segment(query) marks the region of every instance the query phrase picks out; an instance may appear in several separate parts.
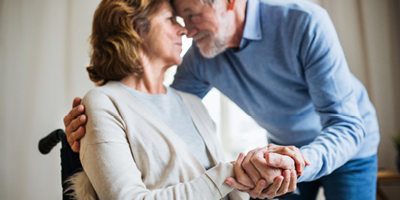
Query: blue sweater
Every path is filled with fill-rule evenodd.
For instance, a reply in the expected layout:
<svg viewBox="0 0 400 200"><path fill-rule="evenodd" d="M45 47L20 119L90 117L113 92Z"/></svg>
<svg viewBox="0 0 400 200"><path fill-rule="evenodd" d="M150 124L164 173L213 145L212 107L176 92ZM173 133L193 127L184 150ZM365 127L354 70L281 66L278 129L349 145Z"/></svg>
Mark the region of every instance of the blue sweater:
<svg viewBox="0 0 400 200"><path fill-rule="evenodd" d="M351 159L363 158L376 154L380 136L375 110L364 87L350 72L342 49L334 27L326 11L317 5L308 2L279 0L249 0L247 5L246 22L243 37L239 48L231 48L211 59L204 58L194 43L183 58L183 62L178 68L172 88L195 94L201 98L205 96L211 88L215 87L234 102L257 122L261 126L267 130L269 142L282 145L294 145L300 148L301 153L312 163L305 168L304 175L300 177L298 181L312 181L330 173Z"/></svg>

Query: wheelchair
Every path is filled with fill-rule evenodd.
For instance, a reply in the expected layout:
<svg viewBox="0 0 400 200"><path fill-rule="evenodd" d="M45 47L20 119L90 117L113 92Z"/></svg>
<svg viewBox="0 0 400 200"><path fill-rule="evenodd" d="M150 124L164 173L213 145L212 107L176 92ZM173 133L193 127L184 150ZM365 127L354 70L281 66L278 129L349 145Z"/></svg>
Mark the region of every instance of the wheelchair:
<svg viewBox="0 0 400 200"><path fill-rule="evenodd" d="M62 146L60 150L61 160L61 167L63 195L63 200L73 200L70 194L74 191L66 191L70 184L65 182L69 177L78 172L83 171L81 163L79 157L79 153L73 152L66 138L65 132L61 129L57 129L52 132L40 140L38 145L39 151L43 154L48 154L53 148L55 146L61 141Z"/></svg>
<svg viewBox="0 0 400 200"><path fill-rule="evenodd" d="M57 129L52 132L40 140L38 145L39 151L43 154L48 154L53 148L55 146L61 141L62 146L60 151L61 157L61 168L62 180L63 196L63 200L73 200L71 194L73 191L67 190L70 184L65 182L68 178L74 174L83 170L79 157L79 153L73 152L66 138L65 132L61 129ZM276 198L281 199L296 197L300 196L300 192L298 188L294 191L280 196ZM257 200L259 199L254 199Z"/></svg>

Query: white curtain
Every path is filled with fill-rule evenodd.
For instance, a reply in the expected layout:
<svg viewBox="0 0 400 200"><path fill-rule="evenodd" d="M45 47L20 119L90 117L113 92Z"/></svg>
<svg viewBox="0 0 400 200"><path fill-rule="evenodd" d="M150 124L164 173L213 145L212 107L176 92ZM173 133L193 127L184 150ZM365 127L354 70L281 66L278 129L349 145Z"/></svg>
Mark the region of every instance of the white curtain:
<svg viewBox="0 0 400 200"><path fill-rule="evenodd" d="M0 6L0 114L0 199L61 199L61 180L59 152L60 144L48 155L44 156L39 153L37 146L39 139L54 129L63 127L63 117L71 107L73 96L83 96L93 85L88 79L85 67L89 62L87 50L87 40L90 33L92 16L99 1L59 0L2 0Z"/></svg>
<svg viewBox="0 0 400 200"><path fill-rule="evenodd" d="M49 155L43 156L37 151L37 141L48 133L55 129L64 127L62 120L71 107L72 99L76 96L83 96L93 85L88 78L85 68L89 62L88 51L88 38L90 34L92 15L100 0L0 0L0 161L0 199L61 199L61 171L58 145ZM400 129L400 118L400 50L399 31L400 23L399 16L400 6L398 0L312 0L328 10L337 30L351 70L367 87L371 99L376 107L381 130L382 139L379 151L379 167L395 169L394 163L396 152L389 139ZM242 131L243 127L253 127L253 123L248 117L240 118L238 112L232 110L232 104L214 92L213 100L205 100L219 124L223 142L232 146L239 146L239 143L232 143L232 131ZM264 134L259 129L247 128L250 133ZM231 151L244 151L245 149L232 150L230 146L224 146ZM237 128L240 123L246 124Z"/></svg>

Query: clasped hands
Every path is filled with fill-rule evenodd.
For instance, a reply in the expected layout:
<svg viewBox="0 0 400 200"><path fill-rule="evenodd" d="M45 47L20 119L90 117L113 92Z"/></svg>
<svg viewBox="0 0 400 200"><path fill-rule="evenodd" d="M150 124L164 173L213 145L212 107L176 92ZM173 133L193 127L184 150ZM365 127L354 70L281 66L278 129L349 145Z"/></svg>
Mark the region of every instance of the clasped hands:
<svg viewBox="0 0 400 200"><path fill-rule="evenodd" d="M266 147L254 149L245 156L241 152L236 161L233 161L234 168L236 177L230 177L225 180L226 183L232 187L248 193L253 198L265 199L266 198L270 199L293 191L296 189L297 179L298 176L302 175L304 167L310 164L299 151L299 149L293 146L283 146L271 144Z"/></svg>

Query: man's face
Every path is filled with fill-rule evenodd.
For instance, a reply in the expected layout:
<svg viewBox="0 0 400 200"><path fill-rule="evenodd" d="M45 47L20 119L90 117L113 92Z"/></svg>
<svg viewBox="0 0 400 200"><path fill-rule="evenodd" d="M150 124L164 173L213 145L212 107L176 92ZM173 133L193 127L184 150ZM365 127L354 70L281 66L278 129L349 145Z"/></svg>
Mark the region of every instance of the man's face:
<svg viewBox="0 0 400 200"><path fill-rule="evenodd" d="M174 5L177 15L181 16L184 20L188 32L187 36L194 39L202 54L205 57L211 58L224 51L225 50L229 40L229 32L231 27L227 21L226 16L226 12L227 10L223 0L219 0L215 3L214 7L206 3L203 3L198 0L174 0Z"/></svg>

